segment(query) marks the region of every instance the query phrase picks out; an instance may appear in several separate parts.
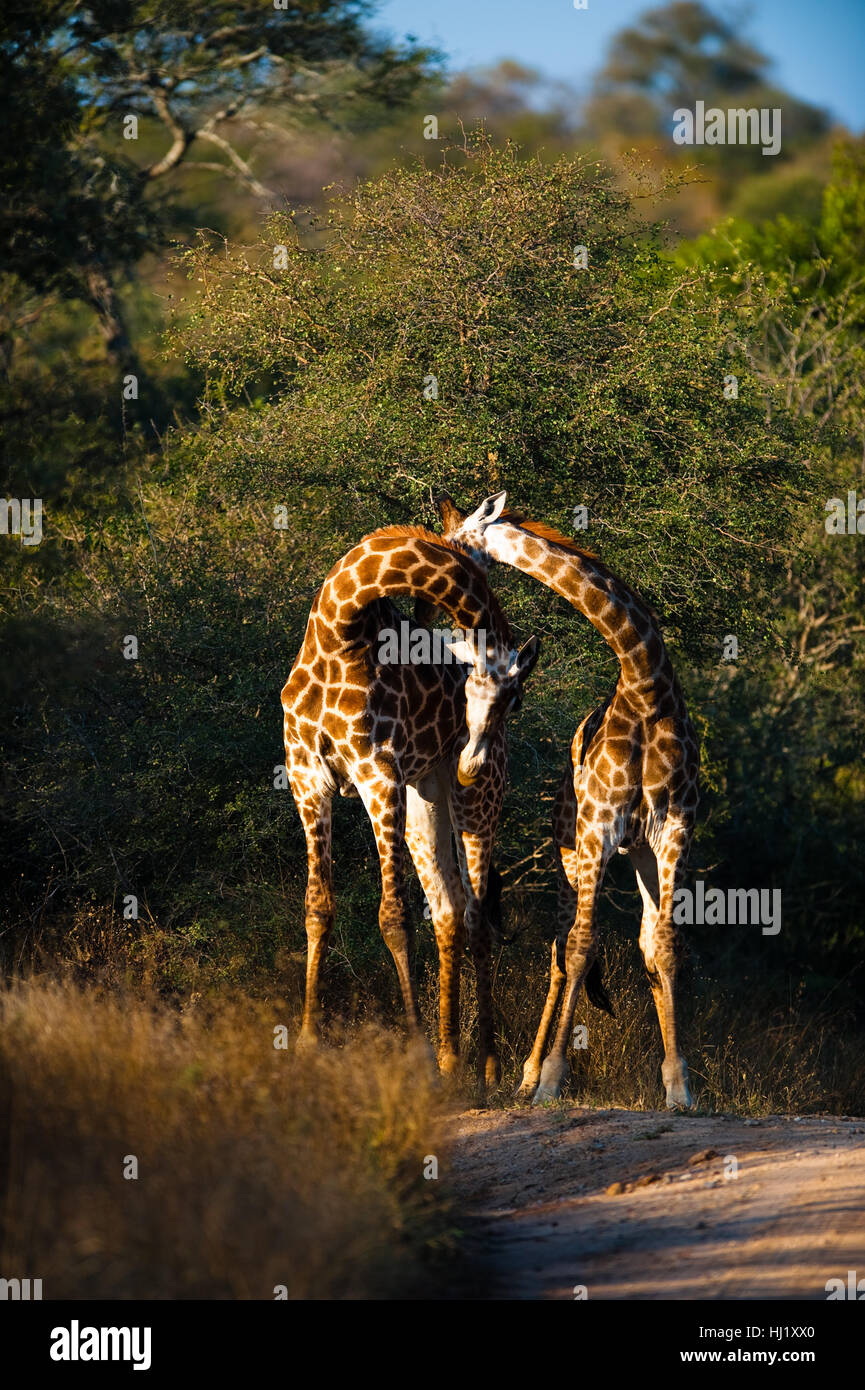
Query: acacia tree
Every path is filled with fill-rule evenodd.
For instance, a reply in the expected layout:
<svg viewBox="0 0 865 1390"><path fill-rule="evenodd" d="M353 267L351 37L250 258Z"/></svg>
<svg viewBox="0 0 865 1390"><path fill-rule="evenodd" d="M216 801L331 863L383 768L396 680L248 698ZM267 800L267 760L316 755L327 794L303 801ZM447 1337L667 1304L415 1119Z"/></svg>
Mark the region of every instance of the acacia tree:
<svg viewBox="0 0 865 1390"><path fill-rule="evenodd" d="M516 500L571 529L575 506L586 505L593 540L676 621L694 650L707 651L731 621L755 623L761 607L752 595L766 582L789 530L791 498L805 471L800 431L781 400L766 426L763 397L742 352L729 351L738 314L716 294L712 269L681 270L663 253L660 228L647 230L601 169L585 159L522 160L512 148L497 150L482 141L446 157L440 166L391 171L331 205L329 234L321 249L308 249L285 214L275 215L263 246L249 250L203 244L190 260L203 289L201 303L181 338L191 361L210 377L209 425L191 445L221 477L308 501L346 535L389 517L430 515L430 490L442 485L463 495L508 486ZM732 374L739 380L735 400L724 389ZM772 511L757 502L772 485Z"/></svg>
<svg viewBox="0 0 865 1390"><path fill-rule="evenodd" d="M194 489L198 516L246 515L253 530L280 537L259 592L280 631L301 628L321 574L358 536L386 522L436 520L431 496L444 487L465 505L506 487L513 505L552 523L599 553L659 610L682 680L695 692L702 675L720 665L726 637L734 634L750 671L758 672L763 648L779 652L784 635L777 599L784 591L802 503L825 497L824 452L805 415L786 406L783 389L759 379L748 359L746 329L759 330L761 307L732 301L720 291L727 272L706 264L676 265L659 228L649 226L603 169L587 159L530 160L476 138L432 166L396 169L334 199L313 243L298 234L291 216L277 212L258 246L237 247L205 237L188 258L197 293L192 319L176 322L176 345L207 378L200 424L168 442L166 457L175 496ZM549 834L543 798L554 790L574 725L609 689L616 665L591 628L549 592L504 569L493 580L518 631L541 633L546 654L513 740L513 782L501 851L503 865L519 862ZM732 758L738 747L729 704L713 698L692 705L713 756L706 761L706 796L721 808L708 833L733 819L716 731L724 728ZM228 614L228 650L248 639ZM758 761L746 770L754 786L763 787ZM774 814L769 794L758 803L762 816Z"/></svg>
<svg viewBox="0 0 865 1390"><path fill-rule="evenodd" d="M371 36L365 26L375 7L371 0L289 0L276 5L215 0L109 0L13 2L4 9L0 39L6 129L24 136L24 154L8 142L2 155L4 268L30 293L83 298L98 316L109 360L128 369L137 366L115 288L116 275L163 239L167 224L182 222L180 207L170 191L154 198L153 189L184 165L214 168L257 199L273 193L260 182L242 150L251 130L265 131L270 141L290 139L292 122L313 116L333 121L372 120L409 99L429 72L431 53L415 46L399 47ZM141 143L122 139L122 122L130 115L145 124ZM150 158L133 157L137 148L154 147L161 130L161 148Z"/></svg>

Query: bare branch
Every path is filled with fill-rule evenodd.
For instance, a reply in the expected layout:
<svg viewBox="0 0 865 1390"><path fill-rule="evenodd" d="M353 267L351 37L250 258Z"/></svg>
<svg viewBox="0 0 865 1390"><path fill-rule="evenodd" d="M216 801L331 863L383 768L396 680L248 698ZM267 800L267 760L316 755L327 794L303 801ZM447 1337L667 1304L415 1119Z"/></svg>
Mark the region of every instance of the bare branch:
<svg viewBox="0 0 865 1390"><path fill-rule="evenodd" d="M199 139L209 141L225 152L234 167L234 171L248 189L256 196L262 198L275 198L274 191L261 184L255 177L249 165L245 162L228 141L211 129L203 128L197 133Z"/></svg>
<svg viewBox="0 0 865 1390"><path fill-rule="evenodd" d="M194 138L194 133L185 130L175 118L166 99L164 92L158 87L151 87L151 91L153 103L157 113L174 137L172 145L163 157L144 172L144 177L148 179L159 177L174 168L183 158Z"/></svg>

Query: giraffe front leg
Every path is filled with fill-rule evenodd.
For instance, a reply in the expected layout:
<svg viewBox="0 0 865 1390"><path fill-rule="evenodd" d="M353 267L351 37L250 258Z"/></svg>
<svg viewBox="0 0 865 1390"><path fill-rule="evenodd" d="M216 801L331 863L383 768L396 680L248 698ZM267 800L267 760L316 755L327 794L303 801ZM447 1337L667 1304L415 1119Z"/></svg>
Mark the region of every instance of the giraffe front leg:
<svg viewBox="0 0 865 1390"><path fill-rule="evenodd" d="M438 1065L443 1076L453 1076L459 1072L459 1020L460 976L464 942L465 898L452 844L452 828L446 797L433 778L424 785L423 794L412 787L408 787L406 840L428 904L436 938L439 960L439 1036Z"/></svg>
<svg viewBox="0 0 865 1390"><path fill-rule="evenodd" d="M477 1088L479 1102L484 1103L487 1089L497 1086L502 1075L496 1044L491 980L492 930L486 901L493 844L503 802L507 772L507 746L503 728L499 729L490 747L486 765L477 781L467 789L459 783L455 764L450 773L449 802L465 899L465 927L476 979L478 1014Z"/></svg>
<svg viewBox="0 0 865 1390"><path fill-rule="evenodd" d="M682 847L677 838L668 844L666 854L661 850L661 870L652 849L646 845L630 850L629 855L634 866L643 903L640 943L658 1017L664 1046L662 1074L666 1097L666 1107L671 1110L692 1108L687 1064L678 1047L676 1012L676 987L680 949L679 937L673 918L673 897L682 859Z"/></svg>
<svg viewBox="0 0 865 1390"><path fill-rule="evenodd" d="M305 924L307 939L307 960L304 1008L301 1029L296 1044L298 1050L317 1047L320 1035L321 1004L319 994L321 973L334 920L334 903L332 878L331 823L331 800L321 792L308 792L300 778L292 777L291 783L306 838L308 875L305 899Z"/></svg>
<svg viewBox="0 0 865 1390"><path fill-rule="evenodd" d="M491 976L491 929L484 910L493 835L471 833L463 829L459 835L459 850L466 899L465 926L476 979L478 1015L477 1091L482 1103L488 1089L497 1086L502 1075L495 1039Z"/></svg>
<svg viewBox="0 0 865 1390"><path fill-rule="evenodd" d="M406 828L406 788L386 782L375 790L365 786L361 792L374 831L380 867L382 890L379 912L380 931L395 963L409 1034L418 1041L422 1039L421 1022L411 960L412 932L405 896L404 873L404 848Z"/></svg>

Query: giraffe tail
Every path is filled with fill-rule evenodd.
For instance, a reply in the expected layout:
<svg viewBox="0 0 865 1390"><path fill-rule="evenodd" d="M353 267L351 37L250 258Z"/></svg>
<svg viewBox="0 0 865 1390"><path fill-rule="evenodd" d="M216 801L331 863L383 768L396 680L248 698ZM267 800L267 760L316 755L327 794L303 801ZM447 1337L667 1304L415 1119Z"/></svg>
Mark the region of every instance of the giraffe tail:
<svg viewBox="0 0 865 1390"><path fill-rule="evenodd" d="M605 987L599 962L597 958L593 961L585 980L585 988L588 999L594 1006L615 1017L614 1010Z"/></svg>

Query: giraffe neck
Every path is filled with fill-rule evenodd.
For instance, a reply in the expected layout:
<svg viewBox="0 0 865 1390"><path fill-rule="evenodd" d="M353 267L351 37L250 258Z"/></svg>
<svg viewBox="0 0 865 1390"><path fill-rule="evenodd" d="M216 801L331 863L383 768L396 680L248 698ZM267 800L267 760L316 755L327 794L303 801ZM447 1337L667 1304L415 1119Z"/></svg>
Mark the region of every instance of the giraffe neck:
<svg viewBox="0 0 865 1390"><path fill-rule="evenodd" d="M568 538L542 528L536 531L534 523L508 520L506 515L484 531L484 544L490 557L526 572L564 597L590 621L615 653L620 663L619 693L639 713L657 715L659 704L678 688L655 616L641 598L595 557L581 550Z"/></svg>
<svg viewBox="0 0 865 1390"><path fill-rule="evenodd" d="M503 613L488 587L484 572L469 556L431 532L415 527L390 527L366 537L334 566L319 592L311 612L308 631L315 631L318 647L335 651L357 644L366 629L364 618L366 607L378 599L409 595L443 609L462 630L485 629L488 639L505 647L510 644L510 631Z"/></svg>

